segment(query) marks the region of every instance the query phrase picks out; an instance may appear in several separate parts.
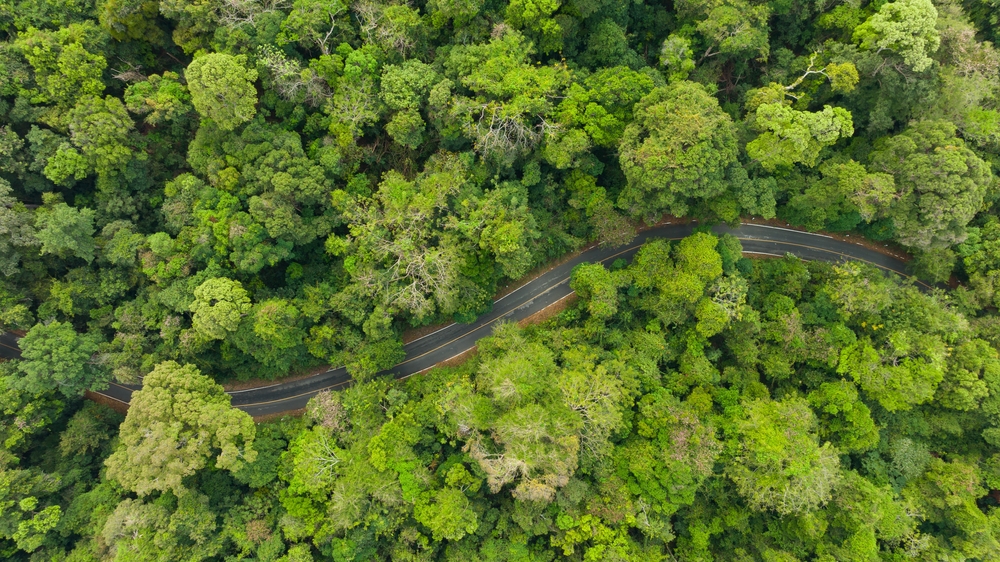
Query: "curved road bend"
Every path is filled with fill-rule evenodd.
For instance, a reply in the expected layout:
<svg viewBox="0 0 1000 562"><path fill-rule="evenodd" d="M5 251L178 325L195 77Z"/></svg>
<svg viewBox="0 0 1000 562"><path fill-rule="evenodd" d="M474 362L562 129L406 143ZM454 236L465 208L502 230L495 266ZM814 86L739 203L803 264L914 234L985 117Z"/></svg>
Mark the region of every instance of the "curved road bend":
<svg viewBox="0 0 1000 562"><path fill-rule="evenodd" d="M491 312L482 316L470 324L452 324L405 345L406 360L385 372L402 379L429 369L439 363L470 350L479 339L490 334L494 324L502 320L519 321L570 295L569 276L574 266L587 262L609 263L619 258L631 259L644 242L652 238L681 239L693 233L694 225L672 225L668 224L643 231L627 245L619 248L593 248L554 268L496 301ZM790 253L804 260L833 262L858 261L871 264L886 272L906 276L904 261L857 244L842 241L829 236L769 226L744 223L736 230L723 225L712 228L718 234L731 233L741 241L745 253L781 256ZM234 406L256 417L283 413L303 408L311 397L323 390L342 388L353 381L342 366L300 380L229 392ZM137 386L112 383L107 390L97 393L127 404ZM0 357L17 357L19 352L14 334L2 334L0 338Z"/></svg>

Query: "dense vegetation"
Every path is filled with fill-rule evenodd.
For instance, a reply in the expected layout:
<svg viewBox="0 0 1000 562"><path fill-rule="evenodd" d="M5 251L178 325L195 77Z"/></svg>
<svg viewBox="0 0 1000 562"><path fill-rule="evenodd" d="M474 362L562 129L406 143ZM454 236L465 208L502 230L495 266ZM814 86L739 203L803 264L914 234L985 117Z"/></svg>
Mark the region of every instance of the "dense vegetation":
<svg viewBox="0 0 1000 562"><path fill-rule="evenodd" d="M994 0L906 0L840 3L781 0L0 0L0 329L22 333L23 359L0 363L0 559L33 560L587 559L592 560L1000 560L1000 322L994 313L1000 302L1000 51L994 48L1000 9ZM498 287L592 240L616 246L665 214L728 222L751 215L898 244L914 254L913 272L930 281L960 280L956 290L926 294L858 267L740 259L738 241L700 234L674 246L651 242L632 265L580 267L573 276L580 303L539 329L503 328L463 367L396 384L373 376L402 357L402 330L450 320L468 321L487 310ZM345 364L362 385L314 400L305 417L258 425L231 407L218 382L279 377L323 364ZM145 379L126 418L80 398L85 390Z"/></svg>
<svg viewBox="0 0 1000 562"><path fill-rule="evenodd" d="M397 382L382 377L312 399L304 416L254 426L248 415L231 408L223 389L193 366L163 361L146 377L114 439L121 416L91 402L31 437L11 424L3 432L8 448L0 486L5 555L40 560L249 560L295 562L314 560L632 560L832 561L996 560L1000 553L1000 512L995 491L1000 483L1000 329L994 317L969 319L942 293L928 294L857 265L834 266L789 259L752 261L740 257L739 241L700 233L673 245L658 240L645 245L631 265L580 265L571 282L581 301L540 327L501 326L466 364ZM34 404L34 421L57 416L58 404Z"/></svg>

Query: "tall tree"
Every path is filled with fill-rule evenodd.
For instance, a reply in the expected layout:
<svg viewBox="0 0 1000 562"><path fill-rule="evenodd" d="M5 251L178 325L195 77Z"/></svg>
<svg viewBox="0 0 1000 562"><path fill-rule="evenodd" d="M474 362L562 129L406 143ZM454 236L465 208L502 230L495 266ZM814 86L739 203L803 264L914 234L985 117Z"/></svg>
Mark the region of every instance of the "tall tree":
<svg viewBox="0 0 1000 562"><path fill-rule="evenodd" d="M694 200L709 200L723 194L727 186L725 178L727 168L737 160L737 144L735 128L731 118L720 108L718 102L701 85L687 81L679 81L668 86L655 89L639 101L635 108L635 121L625 129L620 146L620 163L629 183L619 196L618 205L633 215L653 218L664 211L683 217Z"/></svg>
<svg viewBox="0 0 1000 562"><path fill-rule="evenodd" d="M183 496L186 490L183 479L194 474L214 458L216 468L234 471L255 460L257 454L253 447L255 427L250 415L230 407L230 398L220 386L204 375L194 366L168 361L158 365L144 379L142 389L134 393L125 421L121 427L119 448L107 459L108 475L142 497L156 491L170 491Z"/></svg>
<svg viewBox="0 0 1000 562"><path fill-rule="evenodd" d="M882 139L871 154L869 167L872 171L888 173L894 176L897 191L888 212L895 226L899 241L906 245L924 250L949 246L964 240L966 236L966 226L980 210L989 193L993 178L990 167L958 138L954 124L938 121L923 121L912 125L899 135Z"/></svg>
<svg viewBox="0 0 1000 562"><path fill-rule="evenodd" d="M19 386L35 394L57 389L67 397L79 397L87 390L104 390L110 375L98 366L95 357L101 338L98 332L79 334L70 323L54 322L35 324L19 342L23 360L18 366L26 376L18 382Z"/></svg>
<svg viewBox="0 0 1000 562"><path fill-rule="evenodd" d="M817 424L815 416L803 399L787 399L780 402L761 400L749 404L746 409L746 418L738 422L736 435L739 442L736 456L725 470L735 483L738 491L751 506L760 510L772 510L784 515L809 513L829 501L840 477L839 461L836 449L828 444L820 445L816 434Z"/></svg>
<svg viewBox="0 0 1000 562"><path fill-rule="evenodd" d="M211 119L221 130L231 130L251 119L256 113L256 92L253 83L257 78L256 70L246 68L246 56L234 56L222 53L211 53L194 59L185 71L192 102L196 110L204 117Z"/></svg>

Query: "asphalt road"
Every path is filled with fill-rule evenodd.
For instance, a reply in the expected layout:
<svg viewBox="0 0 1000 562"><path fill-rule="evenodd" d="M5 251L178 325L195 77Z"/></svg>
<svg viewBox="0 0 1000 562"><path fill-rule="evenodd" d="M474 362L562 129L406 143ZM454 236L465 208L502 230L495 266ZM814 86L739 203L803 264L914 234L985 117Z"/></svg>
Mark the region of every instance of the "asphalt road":
<svg viewBox="0 0 1000 562"><path fill-rule="evenodd" d="M480 338L489 335L496 322L521 320L570 295L569 276L574 266L587 262L609 263L619 258L630 259L644 242L652 238L681 239L693 233L693 225L675 225L667 224L641 232L629 245L618 248L591 248L566 262L552 268L528 283L496 301L491 312L468 324L452 324L405 345L406 360L385 372L401 379L426 371L435 365L470 350ZM842 241L828 236L763 225L744 224L735 229L720 225L713 229L717 234L730 233L740 239L745 253L762 255L781 256L790 253L804 260L834 262L859 261L873 265L886 272L906 276L904 261L857 244ZM311 397L323 390L342 388L353 381L345 369L340 367L292 382L276 383L245 390L231 391L232 404L256 417L278 414L303 408ZM99 394L127 404L137 386L111 383L110 387ZM20 354L14 334L2 334L0 338L0 357L16 357Z"/></svg>

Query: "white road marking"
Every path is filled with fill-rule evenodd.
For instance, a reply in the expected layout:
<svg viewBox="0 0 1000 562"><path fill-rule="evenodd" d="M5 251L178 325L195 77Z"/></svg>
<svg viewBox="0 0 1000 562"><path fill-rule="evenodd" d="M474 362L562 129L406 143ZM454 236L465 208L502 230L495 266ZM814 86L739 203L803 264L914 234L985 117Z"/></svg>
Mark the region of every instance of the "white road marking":
<svg viewBox="0 0 1000 562"><path fill-rule="evenodd" d="M751 223L741 223L741 226L748 226L765 228L781 230L794 233L801 234L805 234L832 239L834 238L831 236L815 233L791 229L786 228L767 225L763 225Z"/></svg>
<svg viewBox="0 0 1000 562"><path fill-rule="evenodd" d="M409 345L438 333L451 327L456 325L456 323L452 323L447 325L433 332L420 337L404 345Z"/></svg>
<svg viewBox="0 0 1000 562"><path fill-rule="evenodd" d="M776 254L764 252L750 251L744 251L744 253L752 254L757 255L763 255L775 257L785 257L785 255L780 254Z"/></svg>

